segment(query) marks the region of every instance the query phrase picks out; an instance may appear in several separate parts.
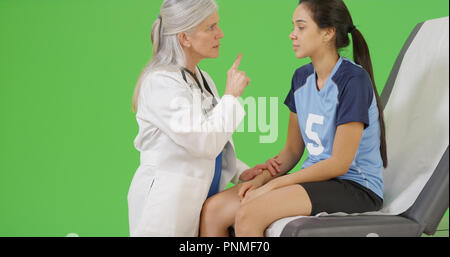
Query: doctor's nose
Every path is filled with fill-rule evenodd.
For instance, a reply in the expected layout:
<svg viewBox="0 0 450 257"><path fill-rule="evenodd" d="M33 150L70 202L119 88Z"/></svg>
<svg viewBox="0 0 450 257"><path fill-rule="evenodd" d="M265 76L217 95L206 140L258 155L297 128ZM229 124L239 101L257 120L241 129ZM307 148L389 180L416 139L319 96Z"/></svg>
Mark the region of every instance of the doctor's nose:
<svg viewBox="0 0 450 257"><path fill-rule="evenodd" d="M218 38L216 39L220 39L224 37L224 34L220 27L218 27L218 33L216 37Z"/></svg>

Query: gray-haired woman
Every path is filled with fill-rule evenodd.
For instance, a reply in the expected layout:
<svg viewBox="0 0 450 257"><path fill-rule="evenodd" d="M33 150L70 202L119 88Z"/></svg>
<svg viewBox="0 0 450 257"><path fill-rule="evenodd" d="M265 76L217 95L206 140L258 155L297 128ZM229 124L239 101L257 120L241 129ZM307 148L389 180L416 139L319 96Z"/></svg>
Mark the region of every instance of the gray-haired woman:
<svg viewBox="0 0 450 257"><path fill-rule="evenodd" d="M152 29L153 57L139 78L133 99L133 104L139 126L139 132L134 142L136 149L140 151L140 165L135 174L128 193L130 236L197 236L202 205L208 197L224 189L230 181L248 180L259 174L261 167L250 168L236 158L232 137L234 131L245 116L245 112L238 100L250 80L244 72L238 70L242 55L238 57L228 72L225 94L220 100L215 84L209 75L196 66L204 58L217 58L219 54L220 40L224 35L218 24L219 17L215 0L165 0Z"/></svg>

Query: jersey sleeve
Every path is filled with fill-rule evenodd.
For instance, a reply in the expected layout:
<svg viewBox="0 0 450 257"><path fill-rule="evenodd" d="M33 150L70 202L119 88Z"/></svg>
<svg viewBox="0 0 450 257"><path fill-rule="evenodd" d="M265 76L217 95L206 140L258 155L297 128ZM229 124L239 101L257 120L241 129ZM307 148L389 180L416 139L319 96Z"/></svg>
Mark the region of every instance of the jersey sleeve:
<svg viewBox="0 0 450 257"><path fill-rule="evenodd" d="M361 74L353 76L347 83L341 92L339 92L338 97L339 105L338 103L336 118L336 127L343 124L351 122L360 122L364 123L364 129L369 126L369 109L373 99L373 88L370 77L366 74L362 73Z"/></svg>
<svg viewBox="0 0 450 257"><path fill-rule="evenodd" d="M295 89L296 87L295 82L296 84L296 77L297 73L295 73L292 79L291 86L291 88L284 102L285 105L289 108L291 112L296 113L297 113L294 96Z"/></svg>

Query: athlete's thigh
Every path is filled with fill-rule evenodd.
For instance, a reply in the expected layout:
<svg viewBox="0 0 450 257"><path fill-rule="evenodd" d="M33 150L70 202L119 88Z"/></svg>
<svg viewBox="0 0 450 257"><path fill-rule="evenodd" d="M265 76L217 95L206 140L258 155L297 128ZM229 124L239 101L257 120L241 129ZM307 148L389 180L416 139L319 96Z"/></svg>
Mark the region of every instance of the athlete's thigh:
<svg viewBox="0 0 450 257"><path fill-rule="evenodd" d="M246 203L241 207L247 218L267 227L276 220L286 217L301 215L304 216L309 216L312 208L311 202L305 189L301 185L295 184L271 191L252 200Z"/></svg>

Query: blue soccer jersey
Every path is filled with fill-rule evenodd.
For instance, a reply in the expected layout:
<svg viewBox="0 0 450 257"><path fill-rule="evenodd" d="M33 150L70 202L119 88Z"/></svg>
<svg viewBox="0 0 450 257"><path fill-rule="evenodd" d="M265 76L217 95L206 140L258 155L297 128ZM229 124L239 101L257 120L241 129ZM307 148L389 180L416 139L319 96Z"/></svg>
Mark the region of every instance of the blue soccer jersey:
<svg viewBox="0 0 450 257"><path fill-rule="evenodd" d="M345 58L340 57L324 87L319 91L316 86L316 73L312 63L308 64L297 69L293 77L291 89L285 101L290 110L297 114L300 128L304 143L308 151L308 157L301 168L305 168L313 164L331 157L336 129L339 125L351 122L364 122L364 131L355 157L347 173L337 178L355 181L383 198L382 167L383 163L380 152L380 135L379 114L371 80L369 74L360 66Z"/></svg>

